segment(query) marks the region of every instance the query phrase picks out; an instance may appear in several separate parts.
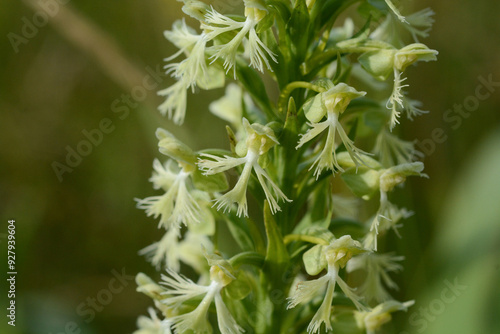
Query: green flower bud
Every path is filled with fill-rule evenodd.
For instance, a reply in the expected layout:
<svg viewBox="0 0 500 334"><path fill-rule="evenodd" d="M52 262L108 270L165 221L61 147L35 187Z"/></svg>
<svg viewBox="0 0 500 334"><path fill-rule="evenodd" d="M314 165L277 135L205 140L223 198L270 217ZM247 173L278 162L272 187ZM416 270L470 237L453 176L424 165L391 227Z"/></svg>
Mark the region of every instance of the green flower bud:
<svg viewBox="0 0 500 334"><path fill-rule="evenodd" d="M196 156L194 152L186 145L180 141L172 134L166 130L159 127L156 132L156 136L159 141L159 151L163 154L168 156L174 159L179 162L184 162L193 165L196 163Z"/></svg>
<svg viewBox="0 0 500 334"><path fill-rule="evenodd" d="M138 284L137 291L143 293L149 297L155 300L161 300L165 298L164 293L166 290L151 279L150 277L143 273L138 273L135 279L137 286Z"/></svg>
<svg viewBox="0 0 500 334"><path fill-rule="evenodd" d="M193 18L199 21L203 21L205 20L205 16L207 12L210 8L210 6L200 1L196 0L181 0L184 2L184 6L182 8L183 12Z"/></svg>

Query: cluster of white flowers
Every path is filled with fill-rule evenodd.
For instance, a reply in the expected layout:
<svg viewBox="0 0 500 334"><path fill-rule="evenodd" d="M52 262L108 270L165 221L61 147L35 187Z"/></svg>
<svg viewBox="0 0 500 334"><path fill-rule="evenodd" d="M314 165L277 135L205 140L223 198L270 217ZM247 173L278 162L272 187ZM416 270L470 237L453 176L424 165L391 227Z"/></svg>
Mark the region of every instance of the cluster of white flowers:
<svg viewBox="0 0 500 334"><path fill-rule="evenodd" d="M379 12L381 20L356 31L355 21L348 18L341 27L333 27L333 7L320 0L243 0L244 15L225 15L199 0L178 0L184 3L183 11L199 22L199 32L179 19L164 36L180 50L165 60L170 62L182 56L182 60L168 64L165 69L176 81L158 94L166 97L159 110L178 124L184 121L189 90L223 88L228 80L236 79L240 83L228 83L224 96L210 104L209 111L226 122L231 150L209 149L194 151L165 129L157 129L159 152L168 157L164 163L155 158L150 182L160 194L137 200L137 207L159 221L158 227L165 232L161 239L141 251L158 270L167 269L159 285L142 273L137 276L138 290L151 297L161 317L151 308L149 318L140 316L135 334L211 333L214 323L221 334L240 334L248 326L259 332L320 332L324 324L327 331L334 331L338 300L348 309L351 323L368 334L373 334L391 319L391 312L406 310L414 303L393 301L389 290L399 288L389 275L402 270L402 256L379 252L378 240L392 229L397 235L401 220L410 216L411 212L391 202L391 192L410 176L426 176L413 143L402 139L392 132L404 111L410 120L425 113L420 102L410 99L404 91L408 86L403 74L409 66L418 62L435 60L437 53L417 40L427 36L433 22L430 8L404 16L392 1L361 1L366 7ZM225 238L218 228L223 221L242 252L220 251ZM277 102L268 96L269 82L261 79L267 73L281 92ZM356 233L337 233L335 223L343 219L356 227ZM358 208L374 196L378 209L366 214ZM183 265L193 268L198 282L179 273ZM249 192L263 209L260 216L254 217ZM274 302L271 292L282 292L289 304ZM357 141L360 132L375 144L364 152L365 142ZM413 37L414 43L405 46L400 30ZM341 191L333 190L337 175L345 184ZM345 275L364 276L355 286ZM226 172L232 170L238 178L228 178ZM281 280L291 272L295 280ZM361 91L351 86L357 83L367 91ZM262 315L256 320L250 319L252 314ZM382 83L391 77L390 85Z"/></svg>
<svg viewBox="0 0 500 334"><path fill-rule="evenodd" d="M197 86L203 89L212 89L224 86L224 75L223 68L227 72L232 69L236 79L236 63L238 57L243 57L249 60L251 66L263 73L265 67L270 70L269 57L272 61L277 62L275 55L259 38L256 31L256 26L266 15L267 9L255 1L245 1L245 21L234 20L199 1L186 1L186 13L192 13L194 6L198 12L202 12L200 28L203 32L198 34L195 30L187 26L184 20L175 22L171 31L165 32L165 37L180 50L165 61L169 61L183 54L187 57L179 63L168 64L165 69L178 81L158 94L167 98L159 108L162 113L167 115L178 124L183 124L187 103L187 89ZM221 42L221 35L236 32L235 36L227 42ZM244 54L238 51L244 45ZM222 65L216 61L220 59L224 61ZM197 19L197 15L192 15Z"/></svg>

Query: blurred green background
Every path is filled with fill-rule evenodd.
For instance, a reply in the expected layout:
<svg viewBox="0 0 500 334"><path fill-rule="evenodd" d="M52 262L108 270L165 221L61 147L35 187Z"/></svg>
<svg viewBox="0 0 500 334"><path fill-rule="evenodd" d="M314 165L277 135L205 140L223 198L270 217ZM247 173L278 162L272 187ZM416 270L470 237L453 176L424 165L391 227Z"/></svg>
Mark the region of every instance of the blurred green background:
<svg viewBox="0 0 500 334"><path fill-rule="evenodd" d="M134 197L141 198L154 194L149 182L153 157L159 157L153 130L160 126L168 129L194 148L226 147L224 124L207 111L207 102L221 95L223 91L202 92L189 101L188 117L183 127L176 127L157 113L156 108L162 101L155 92L173 82L169 78L152 74L174 50L161 34L182 14L181 5L174 0L66 1L64 5L48 6L55 1L23 1L6 0L0 6L0 96L1 130L0 227L1 333L98 333L129 333L134 330L137 315L145 314L150 299L135 292L135 283L129 278L141 270L157 278L154 269L136 252L161 237L154 221L135 208ZM401 231L403 239L389 239L405 257L405 271L395 277L402 289L395 296L401 300L417 299L407 315L397 317L394 327L405 330L392 333L500 333L500 165L500 27L498 21L500 2L481 0L444 0L440 1L409 1L409 6L418 9L430 6L434 9L436 22L430 37L423 42L440 53L437 61L408 69L411 96L421 100L431 113L401 126L402 137L410 140L416 138L424 145L426 172L431 179L410 179L398 202L416 212ZM6 325L6 236L8 219L16 219L17 315L15 328ZM77 148L86 138L85 131L94 134L95 145L85 148L91 152L58 178L54 170L54 162L64 164L69 150ZM33 3L45 4L51 14L49 19L33 8ZM447 111L465 103L471 111L460 114ZM481 78L495 82L490 91L480 88ZM449 284L460 283L462 289L450 290ZM489 97L474 100L478 90ZM225 0L230 10L235 1ZM105 305L92 302L98 297ZM102 139L94 129L101 129ZM224 6L224 0L213 3Z"/></svg>

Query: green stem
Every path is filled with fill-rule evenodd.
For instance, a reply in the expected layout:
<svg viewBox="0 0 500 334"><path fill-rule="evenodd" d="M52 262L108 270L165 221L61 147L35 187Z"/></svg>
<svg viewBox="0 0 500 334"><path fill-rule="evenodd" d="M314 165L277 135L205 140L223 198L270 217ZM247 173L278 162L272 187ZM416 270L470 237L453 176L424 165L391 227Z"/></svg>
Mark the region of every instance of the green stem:
<svg viewBox="0 0 500 334"><path fill-rule="evenodd" d="M252 265L256 267L261 268L264 264L265 259L263 255L255 252L244 252L236 255L232 257L229 261L232 266L236 268L237 268L242 265L249 264L247 265Z"/></svg>
<svg viewBox="0 0 500 334"><path fill-rule="evenodd" d="M279 113L283 113L286 108L288 104L288 99L293 90L300 88L309 89L309 90L313 90L319 93L326 91L323 87L316 85L310 83L305 81L296 81L289 84L282 90L278 103L278 107Z"/></svg>
<svg viewBox="0 0 500 334"><path fill-rule="evenodd" d="M328 243L324 240L320 238L306 235L296 234L289 234L284 237L284 244L288 244L294 241L301 241L322 245L328 245Z"/></svg>

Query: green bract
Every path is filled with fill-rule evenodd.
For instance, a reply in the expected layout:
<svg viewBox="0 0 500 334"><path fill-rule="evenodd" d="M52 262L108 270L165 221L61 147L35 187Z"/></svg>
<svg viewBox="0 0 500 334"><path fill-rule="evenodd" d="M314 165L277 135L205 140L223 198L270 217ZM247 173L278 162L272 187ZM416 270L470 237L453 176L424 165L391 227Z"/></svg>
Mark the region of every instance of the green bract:
<svg viewBox="0 0 500 334"><path fill-rule="evenodd" d="M411 138L400 138L397 126L405 116L410 120L426 112L421 103L410 98L404 71L415 62L435 60L438 52L415 40L427 36L432 23L432 11L428 8L415 13L401 12L396 3L388 0L246 0L237 2L240 6L219 6L202 0L183 0L183 11L195 21L192 28L183 20L176 21L164 37L180 50L167 59L166 71L175 82L159 92L166 99L158 110L177 124L183 123L192 96L198 89L211 90L226 86L225 93L219 90L207 109L226 123L227 145L223 148L190 148L165 129L157 129L158 145L165 161L154 159L151 181L157 194L137 200L137 206L158 221L162 237L141 251L158 270L166 269L159 285L144 274L137 275L138 290L154 300L156 311L150 310L150 318L139 317L137 334L154 333L210 333L235 334L250 332L266 334L336 332L335 324L342 324L345 333L374 333L391 320L391 312L408 309L413 301L402 303L392 299L391 292L398 287L387 274L401 270L401 256L382 253L378 241L389 233L395 233L412 213L392 202L394 187L403 185L408 176L425 176L423 163L413 160L418 156ZM209 135L218 130L207 125L204 129ZM360 270L364 273L353 280L347 278ZM179 272L189 266L189 278Z"/></svg>

